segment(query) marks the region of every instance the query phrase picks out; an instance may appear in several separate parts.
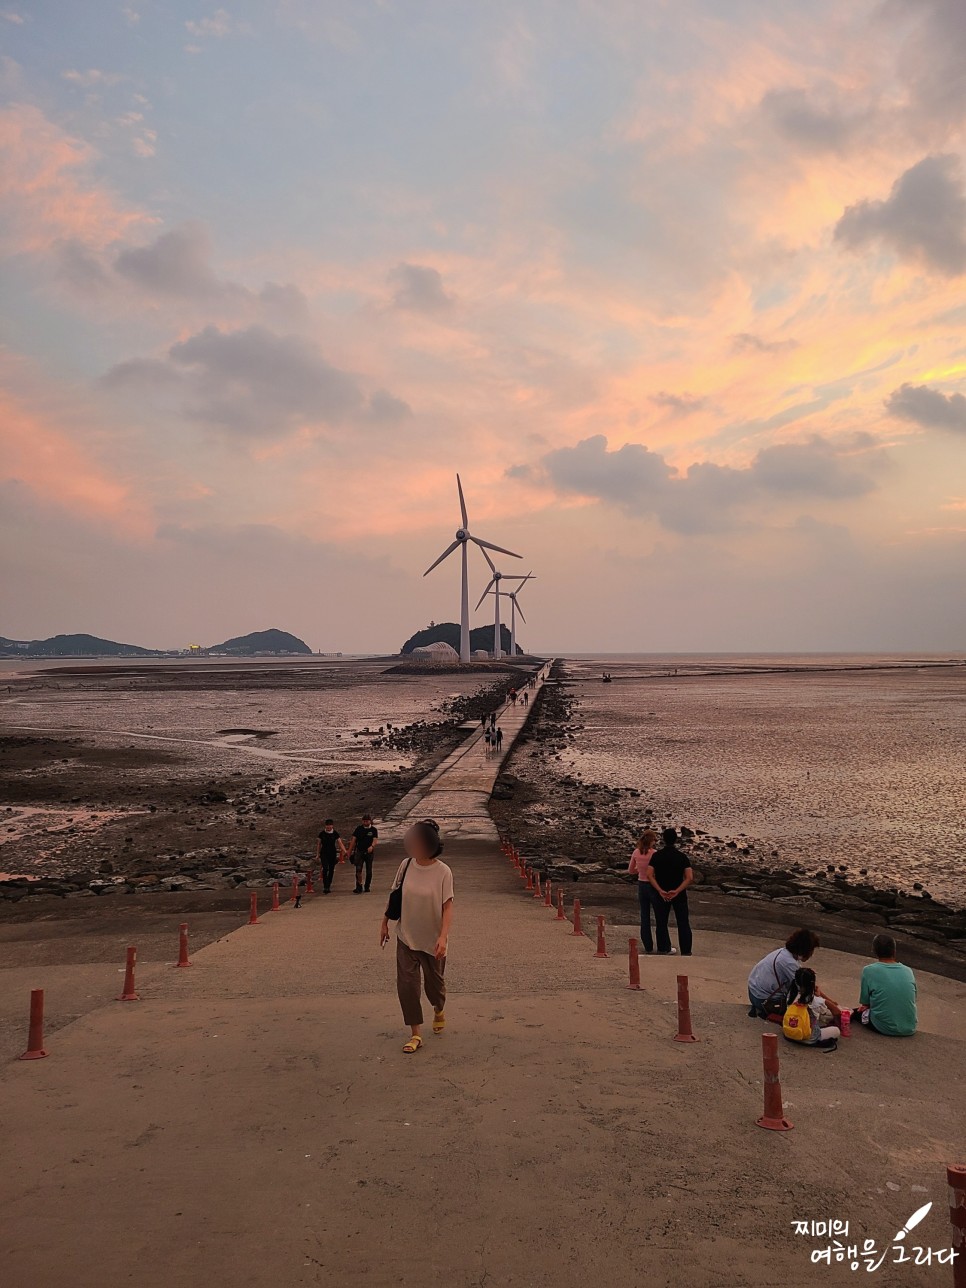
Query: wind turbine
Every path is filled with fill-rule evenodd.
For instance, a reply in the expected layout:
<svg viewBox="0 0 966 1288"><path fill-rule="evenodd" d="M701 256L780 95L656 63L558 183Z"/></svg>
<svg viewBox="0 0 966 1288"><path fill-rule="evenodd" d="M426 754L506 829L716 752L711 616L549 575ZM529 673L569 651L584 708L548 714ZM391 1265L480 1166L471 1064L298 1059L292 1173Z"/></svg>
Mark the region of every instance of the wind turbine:
<svg viewBox="0 0 966 1288"><path fill-rule="evenodd" d="M492 572L495 568L486 551L491 550L517 558L522 558L516 553L483 540L471 534L469 530L467 511L460 479L457 473L457 482L461 515L461 526L457 529L454 540L426 571L424 577L433 570L458 548L461 549L462 574L461 579L460 654L460 662L470 662L470 641L468 583L468 543L472 542L481 548ZM497 621L499 617L499 604L497 610Z"/></svg>
<svg viewBox="0 0 966 1288"><path fill-rule="evenodd" d="M507 595L511 602L510 658L516 657L515 621L518 610L522 620L526 620L516 598L519 592L527 581L534 578L532 571L525 576L513 575L509 577L499 572L488 558L493 575L477 606L479 608L487 594L494 594L496 602L494 635L496 640L502 645L501 634L499 598L501 594ZM500 584L504 579L520 582L514 591L500 591ZM494 655L499 656L501 649L495 648Z"/></svg>
<svg viewBox="0 0 966 1288"><path fill-rule="evenodd" d="M511 602L511 617L510 654L513 660L516 656L516 615L518 611L522 620L526 624L525 616L516 598L528 580L533 579L533 574L531 570L525 577L519 579L519 583L514 591L508 592L508 596Z"/></svg>

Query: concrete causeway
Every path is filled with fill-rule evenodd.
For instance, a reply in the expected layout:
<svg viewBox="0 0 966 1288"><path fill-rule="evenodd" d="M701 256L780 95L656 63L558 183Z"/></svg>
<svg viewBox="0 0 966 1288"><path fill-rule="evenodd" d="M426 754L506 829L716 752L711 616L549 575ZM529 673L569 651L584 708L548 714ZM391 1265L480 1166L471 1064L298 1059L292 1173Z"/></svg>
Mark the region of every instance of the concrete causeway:
<svg viewBox="0 0 966 1288"><path fill-rule="evenodd" d="M444 834L497 841L497 832L488 810L490 796L503 764L520 732L529 719L535 698L547 679L553 663L550 659L534 675L535 686L526 705L518 698L516 705L508 701L497 709L497 722L504 735L503 747L499 753L486 750L483 725L476 727L466 740L429 773L386 814L385 821L390 824L403 823L416 817L432 817L438 821Z"/></svg>
<svg viewBox="0 0 966 1288"><path fill-rule="evenodd" d="M755 1127L762 1106L761 1025L746 1018L743 996L747 967L772 945L750 936L696 932L695 956L687 961L698 1045L675 1044L675 976L683 961L642 957L643 992L625 989L628 925L607 926L608 959L594 959L594 945L526 892L476 805L501 764L468 739L444 773L421 785L377 852L374 893L353 897L351 869L339 867L332 895L266 914L197 952L188 971L154 964L139 971L140 1003L115 1002L120 977L111 969L102 980L105 1005L50 1035L48 1060L4 1065L0 1093L0 1277L11 1288L297 1288L309 1287L512 1288L752 1288L855 1284L848 1263L812 1266L809 1252L830 1242L793 1235L791 1220L849 1220L849 1241L889 1241L910 1213L931 1198L935 1207L916 1239L947 1247L945 1163L966 1158L966 1121L954 1071L964 1066L966 986L920 973L922 1033L906 1042L859 1033L832 1055L781 1047L785 1108L796 1130L778 1135ZM441 821L456 885L447 1033L405 1057L391 949L379 950L378 931L406 817L431 813ZM853 996L862 960L822 949L815 963L824 986L842 1002ZM876 1285L909 1285L908 1267L882 1265ZM920 1270L923 1285L948 1282L949 1270ZM501 722L523 724L527 712L509 710Z"/></svg>

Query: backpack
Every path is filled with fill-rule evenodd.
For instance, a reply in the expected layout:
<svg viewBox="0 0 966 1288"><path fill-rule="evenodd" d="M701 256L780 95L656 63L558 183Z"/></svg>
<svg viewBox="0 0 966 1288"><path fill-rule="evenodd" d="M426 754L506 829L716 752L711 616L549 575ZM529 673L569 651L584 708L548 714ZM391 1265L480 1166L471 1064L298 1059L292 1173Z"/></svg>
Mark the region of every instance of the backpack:
<svg viewBox="0 0 966 1288"><path fill-rule="evenodd" d="M798 1042L806 1042L810 1040L812 1035L811 1015L808 1007L799 1001L792 1004L786 1009L782 1023L783 1033L787 1039Z"/></svg>

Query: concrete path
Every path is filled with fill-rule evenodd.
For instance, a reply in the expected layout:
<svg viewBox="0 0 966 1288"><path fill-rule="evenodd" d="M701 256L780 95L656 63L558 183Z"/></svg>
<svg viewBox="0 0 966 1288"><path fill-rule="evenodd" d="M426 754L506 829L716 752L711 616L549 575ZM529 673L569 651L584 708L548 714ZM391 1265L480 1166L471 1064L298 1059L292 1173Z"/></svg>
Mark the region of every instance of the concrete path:
<svg viewBox="0 0 966 1288"><path fill-rule="evenodd" d="M593 944L530 896L494 843L458 835L446 840L457 891L449 975L448 1031L405 1057L391 950L378 948L379 921L401 850L392 840L377 855L374 893L354 897L350 868L339 867L334 892L263 916L198 952L189 971L154 966L139 972L140 1003L113 1002L52 1035L49 1059L0 1069L0 1276L12 1288L170 1288L437 1287L754 1288L856 1283L848 1264L811 1265L810 1251L830 1241L794 1236L792 1221L847 1219L850 1240L889 1240L912 1211L931 1199L935 1210L917 1233L920 1243L947 1246L945 1163L966 1158L966 1119L953 1072L964 1067L966 986L921 974L922 1033L903 1043L860 1033L833 1055L782 1047L789 1135L761 1131L760 1024L747 1019L742 998L747 966L770 947L749 936L698 934L689 972L698 1045L675 1044L675 976L682 960L643 958L644 992L624 988L628 926L608 928L608 959L596 960ZM821 949L816 965L827 990L842 1001L854 994L860 960ZM948 1282L949 1271L882 1266L873 1282L891 1287ZM105 1000L120 991L113 971L102 980Z"/></svg>
<svg viewBox="0 0 966 1288"><path fill-rule="evenodd" d="M536 688L530 690L525 704L519 696L515 704L508 702L499 708L497 723L504 733L504 743L499 753L486 750L483 725L476 727L466 740L427 775L388 812L385 822L402 824L414 818L431 817L439 822L445 834L494 841L498 835L487 808L494 784L517 737L529 718L535 698L547 679L553 663L550 659L534 676Z"/></svg>

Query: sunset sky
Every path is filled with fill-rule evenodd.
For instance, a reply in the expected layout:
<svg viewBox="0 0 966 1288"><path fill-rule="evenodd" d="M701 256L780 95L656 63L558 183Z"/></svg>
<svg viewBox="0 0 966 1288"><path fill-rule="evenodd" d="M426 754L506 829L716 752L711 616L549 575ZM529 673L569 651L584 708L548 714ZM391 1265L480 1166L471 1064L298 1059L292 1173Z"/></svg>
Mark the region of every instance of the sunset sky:
<svg viewBox="0 0 966 1288"><path fill-rule="evenodd" d="M524 555L504 571L533 571L521 641L539 650L966 650L966 5L958 0L275 0L0 3L0 256L0 560L4 589L0 634L21 639L74 630L170 648L277 625L323 650L392 651L417 627L458 614L458 560L421 575L454 536L460 471L474 532ZM471 560L476 600L485 582L482 558Z"/></svg>

